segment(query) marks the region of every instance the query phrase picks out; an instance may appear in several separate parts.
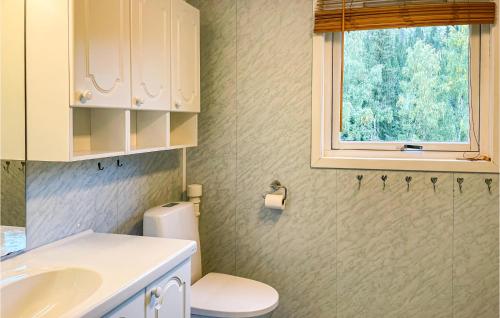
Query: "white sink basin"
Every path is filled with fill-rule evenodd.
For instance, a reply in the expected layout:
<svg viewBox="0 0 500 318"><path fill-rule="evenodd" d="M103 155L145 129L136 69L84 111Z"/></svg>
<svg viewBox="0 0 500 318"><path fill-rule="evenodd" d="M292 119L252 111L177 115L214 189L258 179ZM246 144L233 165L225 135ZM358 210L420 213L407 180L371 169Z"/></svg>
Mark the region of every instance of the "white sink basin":
<svg viewBox="0 0 500 318"><path fill-rule="evenodd" d="M12 277L13 282L7 284L0 289L1 305L1 312L0 316L3 318L25 318L23 317L38 318L59 317L70 310L76 305L82 302L89 297L98 289L102 282L100 275L93 271L77 268L65 268L65 269L50 271L30 276L26 276L20 275L16 277Z"/></svg>

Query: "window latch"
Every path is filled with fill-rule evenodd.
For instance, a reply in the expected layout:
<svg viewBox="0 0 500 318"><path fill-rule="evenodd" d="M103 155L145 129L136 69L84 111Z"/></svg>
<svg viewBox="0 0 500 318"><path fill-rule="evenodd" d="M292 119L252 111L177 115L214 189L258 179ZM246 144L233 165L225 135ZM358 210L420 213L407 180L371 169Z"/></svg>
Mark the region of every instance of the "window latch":
<svg viewBox="0 0 500 318"><path fill-rule="evenodd" d="M423 150L423 146L420 145L406 144L401 147L401 151L419 151Z"/></svg>

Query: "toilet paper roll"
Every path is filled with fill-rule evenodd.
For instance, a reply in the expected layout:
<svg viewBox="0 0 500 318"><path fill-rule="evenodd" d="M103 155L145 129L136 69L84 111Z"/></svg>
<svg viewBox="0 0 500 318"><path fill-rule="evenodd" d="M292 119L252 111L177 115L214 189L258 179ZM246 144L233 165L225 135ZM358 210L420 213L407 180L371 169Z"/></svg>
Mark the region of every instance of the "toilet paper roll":
<svg viewBox="0 0 500 318"><path fill-rule="evenodd" d="M272 209L283 210L285 209L286 201L284 198L284 194L279 193L277 194L267 194L265 197L265 207Z"/></svg>

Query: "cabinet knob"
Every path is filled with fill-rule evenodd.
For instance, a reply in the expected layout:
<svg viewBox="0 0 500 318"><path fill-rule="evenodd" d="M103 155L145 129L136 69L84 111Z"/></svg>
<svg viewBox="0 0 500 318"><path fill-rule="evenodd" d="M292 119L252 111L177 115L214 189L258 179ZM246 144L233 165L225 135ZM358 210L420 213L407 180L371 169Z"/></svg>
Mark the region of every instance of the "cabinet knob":
<svg viewBox="0 0 500 318"><path fill-rule="evenodd" d="M182 107L180 106L182 106L180 102L176 101L175 104L175 108L178 109Z"/></svg>
<svg viewBox="0 0 500 318"><path fill-rule="evenodd" d="M141 98L135 98L135 102L136 106L140 106L144 104L144 100Z"/></svg>
<svg viewBox="0 0 500 318"><path fill-rule="evenodd" d="M91 91L90 90L86 90L81 93L79 98L81 103L85 103L90 100L92 99L93 95Z"/></svg>
<svg viewBox="0 0 500 318"><path fill-rule="evenodd" d="M157 298L160 298L162 294L162 289L161 287L157 287L155 288L151 291L151 293L152 295Z"/></svg>

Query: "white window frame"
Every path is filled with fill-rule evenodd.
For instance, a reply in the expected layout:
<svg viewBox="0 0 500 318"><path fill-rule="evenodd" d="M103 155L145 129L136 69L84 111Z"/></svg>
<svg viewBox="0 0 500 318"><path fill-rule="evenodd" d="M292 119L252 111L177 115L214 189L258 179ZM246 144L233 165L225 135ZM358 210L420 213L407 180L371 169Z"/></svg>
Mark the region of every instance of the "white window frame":
<svg viewBox="0 0 500 318"><path fill-rule="evenodd" d="M498 102L498 54L497 27L483 26L481 28L475 27L471 33L471 101L474 114L473 118L479 143L475 145L473 136L471 136L471 144L453 145L449 143L445 146L437 143L417 143L424 146L424 151L400 151L401 143L378 143L340 142L338 125L333 125L334 121L339 121L340 111L339 103L340 85L340 76L335 76L334 71L340 67L340 58L333 58L340 55L340 42L331 34L314 34L313 39L313 53L312 139L311 162L312 167L327 168L386 169L401 170L455 171L474 172L498 172L498 125L499 121ZM464 157L473 157L477 154L490 156L491 161L473 161L463 160ZM481 56L479 64L478 52Z"/></svg>

